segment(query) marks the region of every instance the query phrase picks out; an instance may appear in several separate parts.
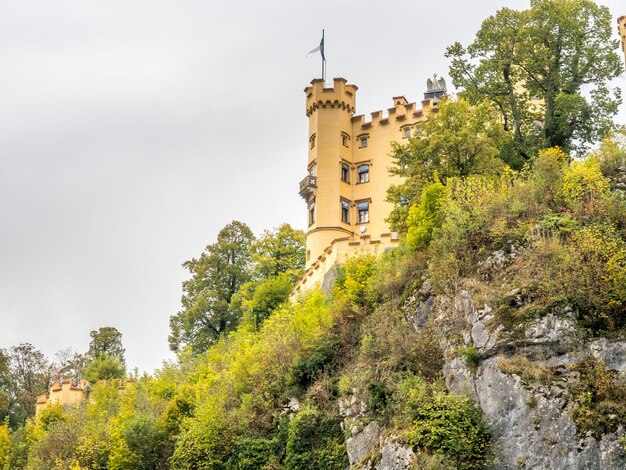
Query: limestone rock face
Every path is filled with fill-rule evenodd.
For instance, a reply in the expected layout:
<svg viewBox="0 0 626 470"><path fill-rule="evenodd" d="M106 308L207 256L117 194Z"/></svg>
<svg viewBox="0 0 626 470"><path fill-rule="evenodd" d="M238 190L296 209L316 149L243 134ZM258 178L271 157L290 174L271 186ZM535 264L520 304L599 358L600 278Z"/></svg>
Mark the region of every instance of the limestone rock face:
<svg viewBox="0 0 626 470"><path fill-rule="evenodd" d="M349 461L351 466L361 463L376 450L378 447L382 430L376 421L371 421L363 430L354 434L346 440L346 445Z"/></svg>
<svg viewBox="0 0 626 470"><path fill-rule="evenodd" d="M381 444L381 459L374 469L379 470L406 470L412 468L415 456L411 449L398 443L392 435L390 438L384 440Z"/></svg>
<svg viewBox="0 0 626 470"><path fill-rule="evenodd" d="M476 393L482 410L495 438L497 463L496 468L524 468L543 469L547 468L614 469L626 468L620 444L615 434L604 435L599 442L592 437L581 438L576 436L576 427L571 417L571 405L556 386L539 393L525 389L518 376L504 374L498 369L496 357L485 360L476 375Z"/></svg>
<svg viewBox="0 0 626 470"><path fill-rule="evenodd" d="M377 421L367 417L367 408L364 402L359 399L359 391L355 389L350 397L339 398L339 408L340 414L343 419L342 427L347 430L349 436L346 441L346 448L351 469L368 470L408 470L414 467L415 456L410 447L401 444L394 435L385 435L384 430Z"/></svg>
<svg viewBox="0 0 626 470"><path fill-rule="evenodd" d="M618 439L625 434L622 426L616 433L606 434L598 438L590 435L581 436L572 418L573 401L567 387L568 380L576 380L575 373L569 372L568 365L581 362L587 355L603 362L608 369L616 370L623 375L626 370L626 341L610 341L605 338L584 342L577 331L572 310L567 308L547 314L526 327L522 338L511 339L501 333L502 327L494 324L490 308L476 309L468 292L460 292L453 304L453 315L467 322L463 336L465 345L473 345L481 359L477 369L471 370L462 356L455 355L453 346L449 343L443 372L448 389L455 393L464 393L477 401L494 436L495 469L523 468L528 469L626 469L623 446ZM559 380L548 386L529 386L516 374L506 375L498 366L499 355L504 354L523 356L548 367L558 367L561 374Z"/></svg>

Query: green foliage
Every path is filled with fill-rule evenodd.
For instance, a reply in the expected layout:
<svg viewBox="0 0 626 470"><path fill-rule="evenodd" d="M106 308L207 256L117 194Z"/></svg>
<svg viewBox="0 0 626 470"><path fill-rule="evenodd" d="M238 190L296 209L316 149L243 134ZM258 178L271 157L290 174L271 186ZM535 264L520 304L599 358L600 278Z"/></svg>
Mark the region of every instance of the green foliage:
<svg viewBox="0 0 626 470"><path fill-rule="evenodd" d="M602 173L599 162L596 159L590 158L583 161L574 161L564 174L563 189L562 189L565 201L571 206L575 206L581 204L593 204L598 200L602 201L607 195L609 191L609 182Z"/></svg>
<svg viewBox="0 0 626 470"><path fill-rule="evenodd" d="M91 339L87 355L90 359L94 360L103 355L115 358L122 364L125 365L125 361L124 356L125 350L122 344L122 335L115 327L102 327L97 330L92 330L90 333Z"/></svg>
<svg viewBox="0 0 626 470"><path fill-rule="evenodd" d="M85 379L91 383L95 383L99 380L107 380L123 378L126 374L126 370L123 362L121 362L117 357L101 354L91 361L84 374Z"/></svg>
<svg viewBox="0 0 626 470"><path fill-rule="evenodd" d="M82 431L80 413L65 411L61 405L50 407L53 409L39 417L32 433L36 439L30 447L27 470L47 470L52 467L56 469L70 469L75 462L74 456L78 440Z"/></svg>
<svg viewBox="0 0 626 470"><path fill-rule="evenodd" d="M340 309L345 309L344 314L357 314L363 310L369 303L369 299L367 294L369 279L376 273L377 265L377 260L375 256L367 254L363 256L355 256L346 260L345 264L342 266L336 281L333 293L336 304Z"/></svg>
<svg viewBox="0 0 626 470"><path fill-rule="evenodd" d="M306 247L305 242L305 235L303 231L294 229L288 224L283 224L272 231L265 230L261 236L252 244L252 260L254 264L254 269L255 277L262 279L270 278L278 276L284 273L288 274L294 281L304 272Z"/></svg>
<svg viewBox="0 0 626 470"><path fill-rule="evenodd" d="M11 440L10 435L9 428L7 424L2 424L0 427L0 468L4 469L9 460L11 449Z"/></svg>
<svg viewBox="0 0 626 470"><path fill-rule="evenodd" d="M617 40L613 39L613 20L608 8L596 5L592 0L532 1L529 9L518 12L505 7L484 21L473 42L466 48L457 43L448 48L446 56L452 59L450 74L456 87L464 89L463 96L475 103L488 99L501 115L505 130L513 135L513 157L508 161L517 165L516 157L526 160L532 157L537 149L558 146L569 151L575 147L582 148L605 135L613 126L612 119L621 101L619 89L609 92L608 83L623 72L621 58L616 54Z"/></svg>
<svg viewBox="0 0 626 470"><path fill-rule="evenodd" d="M329 364L337 353L338 347L338 343L335 338L330 337L323 340L316 349L309 354L301 357L294 365L291 371L288 382L302 387L310 385L315 379L317 374L321 372L325 366Z"/></svg>
<svg viewBox="0 0 626 470"><path fill-rule="evenodd" d="M184 263L183 266L188 269L192 277L183 283L182 310L170 318L170 348L176 352L184 346L189 346L194 353L202 353L224 333L235 328L239 320L237 313L230 307L231 300L241 285L250 280L251 247L254 237L249 227L241 222L233 221L218 233L217 242L208 246L198 259L193 259Z"/></svg>
<svg viewBox="0 0 626 470"><path fill-rule="evenodd" d="M288 300L293 288L293 283L292 276L286 273L282 273L277 276L266 279L257 284L251 299L244 305L247 311L246 316L254 325L258 331L261 325L271 314L278 307Z"/></svg>
<svg viewBox="0 0 626 470"><path fill-rule="evenodd" d="M580 384L572 391L577 404L572 411L572 415L577 427L577 432L584 436L589 430L598 438L604 434L614 432L620 427L626 418L626 386L619 382L616 372L607 370L604 364L593 359L587 359L575 367L580 374Z"/></svg>
<svg viewBox="0 0 626 470"><path fill-rule="evenodd" d="M39 414L37 420L38 424L45 432L49 427L58 422L65 421L67 420L64 407L59 403L55 403L44 408Z"/></svg>
<svg viewBox="0 0 626 470"><path fill-rule="evenodd" d="M414 250L419 250L427 246L430 242L432 238L434 230L440 227L441 221L441 203L445 195L445 188L439 180L425 186L420 196L419 203L410 207L406 224L407 228L406 243Z"/></svg>
<svg viewBox="0 0 626 470"><path fill-rule="evenodd" d="M177 440L172 460L172 468L222 468L234 451L239 438L251 429L266 430L271 427L272 413L281 398L281 392L287 388L287 380L293 367L317 349L332 327L333 321L328 300L319 292L312 291L295 304L286 304L276 310L261 326L259 332L252 328L241 328L219 341L210 348L202 365L196 373L198 377L196 389L201 396L212 396L211 400L197 401L193 417L184 421L184 426Z"/></svg>
<svg viewBox="0 0 626 470"><path fill-rule="evenodd" d="M456 101L445 101L440 104L439 112L431 116L414 136L410 138L408 144L394 146L393 155L395 166L391 172L404 178L404 182L396 186L392 186L388 194L388 199L396 205L389 218L393 228L404 232L409 207L418 203L424 187L439 180L445 184L449 177L463 177L473 174L495 175L501 172L505 166L499 158L500 149L506 138L489 105L482 103L472 107L467 101L461 99ZM435 199L437 190L431 197Z"/></svg>
<svg viewBox="0 0 626 470"><path fill-rule="evenodd" d="M466 363L471 370L476 371L480 364L481 356L477 351L474 345L469 346L464 348L460 351L462 356L464 357Z"/></svg>
<svg viewBox="0 0 626 470"><path fill-rule="evenodd" d="M438 385L430 386L418 377L412 377L405 380L399 387L400 398L405 405L405 409L413 423L408 432L409 442L415 449L444 455L455 462L456 468L462 469L483 468L488 459L491 436L485 425L479 408L468 397L447 393L444 387Z"/></svg>
<svg viewBox="0 0 626 470"><path fill-rule="evenodd" d="M344 470L348 464L347 452L342 444L342 434L338 419L325 416L313 407L305 407L295 415L289 423L286 446L285 463L285 470Z"/></svg>
<svg viewBox="0 0 626 470"><path fill-rule="evenodd" d="M4 375L0 369L0 385L3 389L2 396L9 399L9 406L5 409L4 416L8 415L12 426L23 424L29 415L34 417L36 397L47 390L53 371L53 367L41 351L37 350L34 346L28 343L23 343L5 350L2 356L7 362L0 360L0 368L5 363Z"/></svg>
<svg viewBox="0 0 626 470"><path fill-rule="evenodd" d="M253 470L260 469L273 460L276 461L280 450L279 443L276 439L256 438L244 438L237 443L229 464L230 468L241 470Z"/></svg>

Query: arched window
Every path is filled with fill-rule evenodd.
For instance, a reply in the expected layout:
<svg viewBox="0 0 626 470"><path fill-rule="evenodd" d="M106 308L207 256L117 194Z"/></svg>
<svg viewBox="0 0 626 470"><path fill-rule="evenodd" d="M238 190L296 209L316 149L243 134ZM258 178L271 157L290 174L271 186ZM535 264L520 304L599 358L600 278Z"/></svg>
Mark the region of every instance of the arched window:
<svg viewBox="0 0 626 470"><path fill-rule="evenodd" d="M312 134L310 138L310 149L313 149L315 147L316 135L317 134Z"/></svg>

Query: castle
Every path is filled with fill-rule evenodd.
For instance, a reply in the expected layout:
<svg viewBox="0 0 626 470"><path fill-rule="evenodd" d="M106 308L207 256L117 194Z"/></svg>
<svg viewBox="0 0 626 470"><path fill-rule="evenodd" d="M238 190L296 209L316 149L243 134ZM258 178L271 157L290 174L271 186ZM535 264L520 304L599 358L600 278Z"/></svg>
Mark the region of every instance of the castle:
<svg viewBox="0 0 626 470"><path fill-rule="evenodd" d="M56 403L60 403L64 406L78 407L84 399L88 401L91 387L89 383L85 380L81 380L79 384L70 379L57 378L50 386L48 392L39 395L36 400L36 416L38 416L44 408Z"/></svg>
<svg viewBox="0 0 626 470"><path fill-rule="evenodd" d="M436 77L429 79L420 110L403 96L393 97L393 106L384 113L380 111L373 112L369 120L363 115L355 116L357 87L342 78L334 78L332 87L326 87L323 79L314 79L306 90L306 114L309 119L308 162L307 175L300 183L299 193L306 203L308 226L306 237L306 273L296 285L296 290L305 290L319 283L326 290L332 281L327 275L333 266L356 253L379 253L399 243L398 235L391 232L386 222L393 205L385 200L389 185L401 183L401 177L390 175L389 170L393 165L392 143L406 141L416 130L417 124L427 119L430 112L436 112L439 99L446 94L445 80Z"/></svg>

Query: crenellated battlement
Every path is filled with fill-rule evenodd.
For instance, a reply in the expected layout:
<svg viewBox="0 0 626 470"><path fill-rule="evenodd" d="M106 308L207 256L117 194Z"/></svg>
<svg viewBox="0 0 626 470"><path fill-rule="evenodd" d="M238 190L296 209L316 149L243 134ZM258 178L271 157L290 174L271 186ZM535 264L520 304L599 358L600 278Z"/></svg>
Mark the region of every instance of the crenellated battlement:
<svg viewBox="0 0 626 470"><path fill-rule="evenodd" d="M356 92L358 87L352 84L348 84L346 79L340 78L333 78L333 88L325 87L324 80L320 79L312 80L311 85L304 90L307 96L306 107L306 114L309 118L318 108L334 108L346 110L349 114L353 114L356 109Z"/></svg>
<svg viewBox="0 0 626 470"><path fill-rule="evenodd" d="M429 111L437 112L437 106L432 99L426 99L421 102L422 107L418 110L416 102L409 102L403 97L393 97L395 106L387 109L385 114L383 110L378 110L370 113L370 119L366 120L365 114L357 115L352 117L351 120L355 128L367 129L375 125L379 125L383 126L393 122L399 122L415 119L420 119Z"/></svg>

